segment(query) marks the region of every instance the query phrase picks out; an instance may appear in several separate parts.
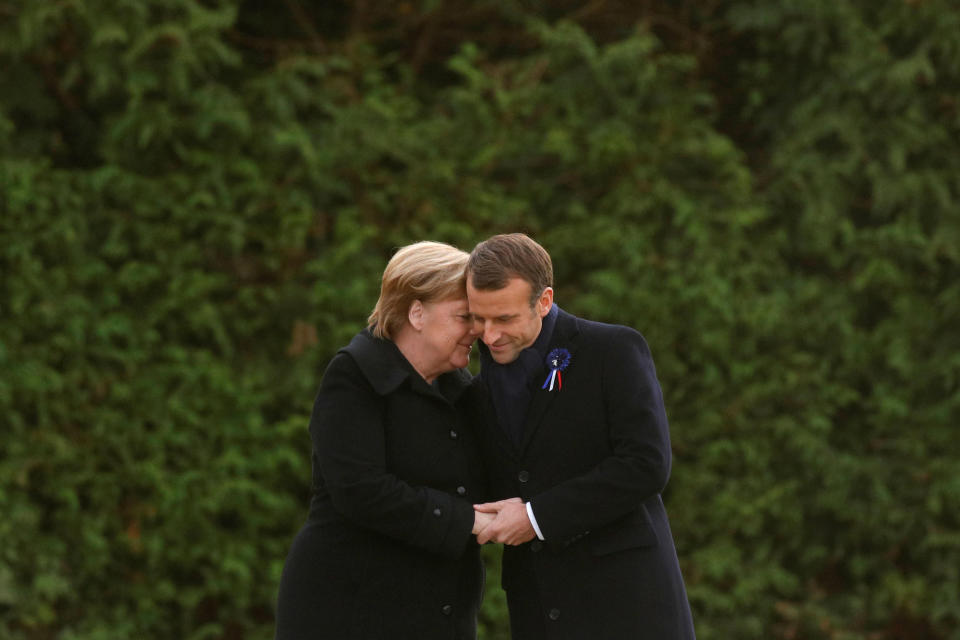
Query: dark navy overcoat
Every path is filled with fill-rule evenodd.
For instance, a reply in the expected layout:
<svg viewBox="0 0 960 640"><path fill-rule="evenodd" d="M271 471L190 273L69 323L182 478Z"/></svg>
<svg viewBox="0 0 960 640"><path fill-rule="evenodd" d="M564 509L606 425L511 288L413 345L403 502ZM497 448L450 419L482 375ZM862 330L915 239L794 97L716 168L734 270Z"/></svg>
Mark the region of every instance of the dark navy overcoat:
<svg viewBox="0 0 960 640"><path fill-rule="evenodd" d="M554 390L540 388L545 379L531 379L532 396L519 446L501 429L487 395L483 423L484 460L489 474L491 495L499 498L520 497L532 503L534 515L545 539L503 549L502 582L509 605L513 640L635 640L693 640L694 634L691 613L662 496L671 470L670 436L661 391L647 342L635 329L582 320L560 310L548 351L566 349L571 359ZM473 392L484 397L486 389L481 376L474 383Z"/></svg>

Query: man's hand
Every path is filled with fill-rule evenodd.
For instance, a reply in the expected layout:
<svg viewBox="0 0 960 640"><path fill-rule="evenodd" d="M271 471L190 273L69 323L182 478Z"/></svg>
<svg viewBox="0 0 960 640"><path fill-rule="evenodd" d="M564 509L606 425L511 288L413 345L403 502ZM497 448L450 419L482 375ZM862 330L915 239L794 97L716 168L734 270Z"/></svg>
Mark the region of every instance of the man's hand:
<svg viewBox="0 0 960 640"><path fill-rule="evenodd" d="M511 503L523 504L522 498L517 497L506 499L494 502L479 504L475 504L474 507L475 511L496 514L502 509L504 505Z"/></svg>
<svg viewBox="0 0 960 640"><path fill-rule="evenodd" d="M475 511L475 517L472 534L476 535L480 533L495 520L495 514L478 511Z"/></svg>
<svg viewBox="0 0 960 640"><path fill-rule="evenodd" d="M475 505L475 510L479 513L496 514L496 518L480 532L477 538L478 543L483 544L489 541L497 542L509 545L518 545L533 539L536 535L526 511L526 506L520 498L512 498L496 502Z"/></svg>

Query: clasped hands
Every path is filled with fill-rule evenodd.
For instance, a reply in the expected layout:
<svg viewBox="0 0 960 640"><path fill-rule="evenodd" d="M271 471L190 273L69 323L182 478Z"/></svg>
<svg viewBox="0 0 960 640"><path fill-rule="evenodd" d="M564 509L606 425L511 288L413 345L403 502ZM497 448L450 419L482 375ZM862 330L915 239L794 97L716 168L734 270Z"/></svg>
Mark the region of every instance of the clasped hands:
<svg viewBox="0 0 960 640"><path fill-rule="evenodd" d="M528 516L525 504L519 497L494 502L474 505L475 517L473 532L477 537L477 543L484 544L491 541L508 545L518 545L532 540L536 535Z"/></svg>

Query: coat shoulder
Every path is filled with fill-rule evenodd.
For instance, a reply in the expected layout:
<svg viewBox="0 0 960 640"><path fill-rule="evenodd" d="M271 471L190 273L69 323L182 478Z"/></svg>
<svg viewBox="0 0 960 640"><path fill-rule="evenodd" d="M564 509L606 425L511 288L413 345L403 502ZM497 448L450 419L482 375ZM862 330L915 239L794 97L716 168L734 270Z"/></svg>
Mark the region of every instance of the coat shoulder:
<svg viewBox="0 0 960 640"><path fill-rule="evenodd" d="M348 381L363 382L369 384L360 367L355 358L346 351L342 349L335 354L328 363L323 373L321 381L321 388L336 383L340 383Z"/></svg>
<svg viewBox="0 0 960 640"><path fill-rule="evenodd" d="M360 383L369 388L373 388L371 382L354 355L345 349L340 349L328 363L324 371L321 381L321 388L330 384L347 382Z"/></svg>
<svg viewBox="0 0 960 640"><path fill-rule="evenodd" d="M634 345L639 347L644 351L649 351L646 339L639 331L629 326L600 322L577 317L576 322L583 343L596 345L605 349L621 349L626 345Z"/></svg>
<svg viewBox="0 0 960 640"><path fill-rule="evenodd" d="M397 389L410 375L410 369L394 343L388 340L372 336L367 329L356 335L348 345L338 351L337 357L344 356L351 358L353 362L373 389L380 395L386 395Z"/></svg>

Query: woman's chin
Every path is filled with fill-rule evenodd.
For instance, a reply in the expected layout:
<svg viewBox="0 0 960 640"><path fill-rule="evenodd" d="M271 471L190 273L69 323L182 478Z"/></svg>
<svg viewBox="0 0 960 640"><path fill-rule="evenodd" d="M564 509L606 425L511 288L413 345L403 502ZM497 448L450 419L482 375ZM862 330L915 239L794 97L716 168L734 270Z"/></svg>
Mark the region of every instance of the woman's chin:
<svg viewBox="0 0 960 640"><path fill-rule="evenodd" d="M457 353L453 354L450 359L450 363L456 368L466 368L469 364L469 350L458 349Z"/></svg>
<svg viewBox="0 0 960 640"><path fill-rule="evenodd" d="M456 368L466 368L469 364L469 358L472 348L472 344L468 345L458 345L453 353L450 357L449 362Z"/></svg>

